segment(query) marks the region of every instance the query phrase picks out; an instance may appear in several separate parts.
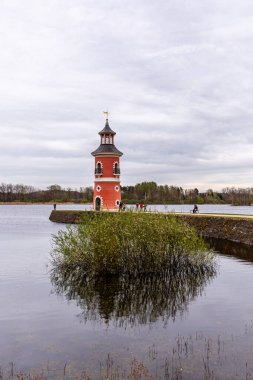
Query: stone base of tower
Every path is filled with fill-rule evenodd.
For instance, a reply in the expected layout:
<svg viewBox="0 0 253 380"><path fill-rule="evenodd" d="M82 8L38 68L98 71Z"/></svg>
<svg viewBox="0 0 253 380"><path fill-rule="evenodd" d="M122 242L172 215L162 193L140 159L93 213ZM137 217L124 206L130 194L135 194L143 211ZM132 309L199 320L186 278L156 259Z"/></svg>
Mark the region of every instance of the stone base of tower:
<svg viewBox="0 0 253 380"><path fill-rule="evenodd" d="M113 211L114 210L118 210L119 206L119 204L121 201L121 197L120 182L118 181L109 182L95 181L94 187L93 206L94 209Z"/></svg>

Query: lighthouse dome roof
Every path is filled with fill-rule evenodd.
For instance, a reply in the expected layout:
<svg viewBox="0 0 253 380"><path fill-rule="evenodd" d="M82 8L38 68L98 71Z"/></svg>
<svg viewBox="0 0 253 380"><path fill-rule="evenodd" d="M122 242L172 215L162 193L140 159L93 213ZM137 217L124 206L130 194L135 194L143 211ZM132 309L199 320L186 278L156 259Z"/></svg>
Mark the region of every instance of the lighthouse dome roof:
<svg viewBox="0 0 253 380"><path fill-rule="evenodd" d="M105 126L99 133L99 135L105 134L109 133L108 134L114 135L117 133L115 132L110 128L109 123L107 118L106 120Z"/></svg>

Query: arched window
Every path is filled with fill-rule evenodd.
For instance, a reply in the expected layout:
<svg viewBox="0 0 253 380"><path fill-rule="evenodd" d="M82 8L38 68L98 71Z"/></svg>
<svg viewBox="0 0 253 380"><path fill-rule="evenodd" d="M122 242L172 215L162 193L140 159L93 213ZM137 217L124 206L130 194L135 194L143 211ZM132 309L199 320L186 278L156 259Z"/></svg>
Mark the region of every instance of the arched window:
<svg viewBox="0 0 253 380"><path fill-rule="evenodd" d="M100 211L102 204L102 198L100 197L96 197L95 202L95 209L96 211Z"/></svg>
<svg viewBox="0 0 253 380"><path fill-rule="evenodd" d="M119 165L116 161L114 164L114 171L113 171L115 175L119 175L120 173Z"/></svg>
<svg viewBox="0 0 253 380"><path fill-rule="evenodd" d="M96 167L95 174L102 174L102 166L100 162L98 162Z"/></svg>

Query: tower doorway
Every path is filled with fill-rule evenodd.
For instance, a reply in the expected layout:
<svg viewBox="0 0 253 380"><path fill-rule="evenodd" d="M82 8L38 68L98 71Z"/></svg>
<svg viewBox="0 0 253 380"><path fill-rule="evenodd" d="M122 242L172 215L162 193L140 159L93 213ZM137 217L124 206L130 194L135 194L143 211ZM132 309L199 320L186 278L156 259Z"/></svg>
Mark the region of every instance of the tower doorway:
<svg viewBox="0 0 253 380"><path fill-rule="evenodd" d="M96 211L100 211L101 207L101 198L100 197L96 197L95 204L95 209Z"/></svg>

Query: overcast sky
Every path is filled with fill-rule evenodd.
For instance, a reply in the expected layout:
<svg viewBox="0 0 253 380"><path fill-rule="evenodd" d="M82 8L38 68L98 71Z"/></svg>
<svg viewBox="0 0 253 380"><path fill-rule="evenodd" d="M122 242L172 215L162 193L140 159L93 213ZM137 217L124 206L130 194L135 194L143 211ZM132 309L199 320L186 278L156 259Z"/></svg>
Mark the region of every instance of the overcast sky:
<svg viewBox="0 0 253 380"><path fill-rule="evenodd" d="M253 187L253 0L34 0L0 0L0 182L23 183L41 187L57 183L63 186L79 187L93 185L93 157L89 154L99 146L98 132L104 127L103 110L110 109L110 127L117 132L115 144L124 154L121 161L122 185L128 185L143 181L155 181L160 184L179 185L183 187L198 187L201 191L210 188L219 190L226 186Z"/></svg>

